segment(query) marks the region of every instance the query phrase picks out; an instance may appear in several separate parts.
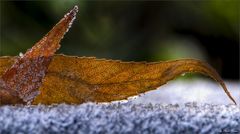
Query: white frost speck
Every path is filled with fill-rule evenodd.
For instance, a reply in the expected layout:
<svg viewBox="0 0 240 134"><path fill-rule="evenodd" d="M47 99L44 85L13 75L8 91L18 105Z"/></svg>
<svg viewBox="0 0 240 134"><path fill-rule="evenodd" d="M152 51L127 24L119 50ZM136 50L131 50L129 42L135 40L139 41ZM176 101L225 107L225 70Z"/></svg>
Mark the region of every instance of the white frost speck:
<svg viewBox="0 0 240 134"><path fill-rule="evenodd" d="M68 13L64 15L64 18L68 17L70 14L72 17L71 21L70 21L67 29L65 33L67 33L71 27L73 23L73 22L76 18L76 15L78 11L78 7L76 4L73 9Z"/></svg>
<svg viewBox="0 0 240 134"><path fill-rule="evenodd" d="M24 54L21 52L20 51L19 56L22 58Z"/></svg>
<svg viewBox="0 0 240 134"><path fill-rule="evenodd" d="M182 73L181 76L185 76L186 74L187 73Z"/></svg>

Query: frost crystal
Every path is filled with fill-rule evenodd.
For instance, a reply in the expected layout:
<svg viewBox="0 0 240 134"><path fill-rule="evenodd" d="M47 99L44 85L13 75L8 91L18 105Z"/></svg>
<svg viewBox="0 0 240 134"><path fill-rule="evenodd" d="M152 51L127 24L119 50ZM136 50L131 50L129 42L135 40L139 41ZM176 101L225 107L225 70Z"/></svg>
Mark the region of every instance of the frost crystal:
<svg viewBox="0 0 240 134"><path fill-rule="evenodd" d="M21 51L19 54L20 57L23 57L23 53Z"/></svg>
<svg viewBox="0 0 240 134"><path fill-rule="evenodd" d="M68 13L65 15L64 14L64 18L66 18L70 16L71 18L71 20L69 24L68 23L68 27L66 31L67 32L68 32L72 25L74 20L76 19L76 15L78 11L78 7L76 4L73 9Z"/></svg>

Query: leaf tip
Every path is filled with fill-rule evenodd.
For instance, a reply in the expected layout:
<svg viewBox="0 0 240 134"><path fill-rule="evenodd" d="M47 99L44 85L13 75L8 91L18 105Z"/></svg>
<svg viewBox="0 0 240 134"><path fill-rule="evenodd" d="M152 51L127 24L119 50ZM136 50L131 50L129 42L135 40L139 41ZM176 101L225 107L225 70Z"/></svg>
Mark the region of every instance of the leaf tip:
<svg viewBox="0 0 240 134"><path fill-rule="evenodd" d="M71 27L73 23L73 22L76 18L76 15L78 11L78 7L76 4L72 10L69 11L71 12L68 12L68 13L64 15L64 19L71 21L68 23L68 27L66 31L67 33L68 31Z"/></svg>

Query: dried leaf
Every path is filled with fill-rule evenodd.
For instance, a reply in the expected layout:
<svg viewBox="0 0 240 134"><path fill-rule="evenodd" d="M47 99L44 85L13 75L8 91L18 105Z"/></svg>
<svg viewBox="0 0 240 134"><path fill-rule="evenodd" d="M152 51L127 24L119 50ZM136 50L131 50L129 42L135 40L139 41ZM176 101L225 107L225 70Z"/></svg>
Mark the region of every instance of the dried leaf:
<svg viewBox="0 0 240 134"><path fill-rule="evenodd" d="M226 93L233 102L236 103L231 96L222 80L215 70L206 63L198 60L188 59L172 61L151 63L139 62L125 62L109 60L82 57L73 57L61 55L55 55L49 67L47 76L45 77L45 81L40 89L41 93L34 101L34 104L43 103L43 104L62 103L64 102L69 103L81 103L89 101L96 102L107 102L126 99L131 96L138 95L148 91L153 90L180 75L187 72L198 72L211 77L220 83Z"/></svg>
<svg viewBox="0 0 240 134"><path fill-rule="evenodd" d="M206 63L198 60L189 59L161 62L150 63L142 62L125 62L93 58L89 57L75 57L60 55L55 55L49 67L42 86L40 88L40 95L37 96L33 103L36 104L40 103L44 104L61 103L71 103L80 104L88 101L97 102L107 102L126 99L131 96L138 95L148 91L153 90L180 75L187 72L198 72L211 77L220 83L224 90L231 100L235 103L234 99L232 98L225 85L215 70ZM14 57L7 57L3 58L0 58L0 63L6 63L0 67L1 71L11 66L10 61L13 61Z"/></svg>
<svg viewBox="0 0 240 134"><path fill-rule="evenodd" d="M215 70L206 63L198 60L190 59L162 62L149 63L143 62L125 62L84 57L75 57L60 55L53 55L55 51L59 48L59 43L65 32L68 28L76 14L78 8L74 8L71 12L56 25L47 35L22 57L0 57L0 76L2 76L2 80L0 80L0 104L3 104L11 102L13 104L18 103L22 100L27 101L34 99L33 104L73 103L78 104L89 101L96 102L108 102L118 100L126 99L131 96L138 95L148 91L153 90L180 75L187 72L198 72L211 77L220 83L228 97L236 104L234 100L231 96L222 80ZM46 70L47 70L47 74L45 75ZM43 83L41 82L44 77ZM40 92L40 95L36 96Z"/></svg>
<svg viewBox="0 0 240 134"><path fill-rule="evenodd" d="M41 86L42 80L44 77L49 64L51 61L53 55L60 46L59 44L64 35L68 30L72 23L75 18L77 10L79 10L75 6L74 9L64 16L64 17L59 23L54 26L52 30L48 33L38 42L21 57L15 59L15 63L1 76L0 82L1 102L8 103L13 103L8 100L4 100L4 98L18 98L17 102L22 103L21 98L24 102L28 102L35 98L35 96L39 94L38 88ZM1 67L4 63L0 62ZM16 104L16 101L12 102Z"/></svg>

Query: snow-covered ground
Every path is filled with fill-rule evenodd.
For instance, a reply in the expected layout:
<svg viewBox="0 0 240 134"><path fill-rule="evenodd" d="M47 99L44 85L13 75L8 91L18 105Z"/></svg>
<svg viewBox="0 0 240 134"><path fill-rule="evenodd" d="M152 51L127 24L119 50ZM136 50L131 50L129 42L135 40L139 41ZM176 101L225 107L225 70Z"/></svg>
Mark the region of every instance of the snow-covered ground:
<svg viewBox="0 0 240 134"><path fill-rule="evenodd" d="M68 105L64 104L48 106L41 105L35 106L4 106L0 107L0 134L9 133L15 134L16 133L75 133L111 133L147 133L161 133L165 134L170 133L240 133L240 106L233 105L222 90L216 83L203 80L185 81L181 81L177 80L163 86L157 90L149 92L144 95L128 101L98 104L92 103L87 103L80 105ZM226 82L230 91L240 105L240 91L239 93L240 82Z"/></svg>
<svg viewBox="0 0 240 134"><path fill-rule="evenodd" d="M134 102L135 103L154 103L179 104L183 104L187 102L209 103L210 104L233 104L229 98L227 96L220 85L214 81L211 81L203 79L196 79L191 81L183 80L170 81L169 83L162 86L156 90L150 91L145 94L144 94L139 97L134 97L130 100ZM234 82L230 81L226 81L225 83L229 91L232 95L238 104L240 104L240 81L236 81Z"/></svg>

